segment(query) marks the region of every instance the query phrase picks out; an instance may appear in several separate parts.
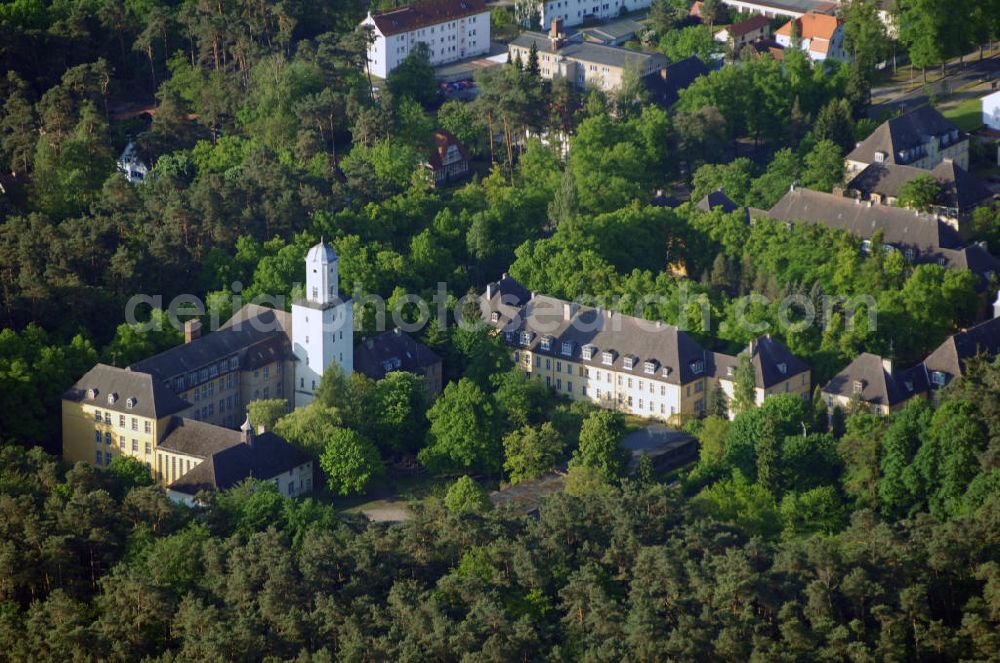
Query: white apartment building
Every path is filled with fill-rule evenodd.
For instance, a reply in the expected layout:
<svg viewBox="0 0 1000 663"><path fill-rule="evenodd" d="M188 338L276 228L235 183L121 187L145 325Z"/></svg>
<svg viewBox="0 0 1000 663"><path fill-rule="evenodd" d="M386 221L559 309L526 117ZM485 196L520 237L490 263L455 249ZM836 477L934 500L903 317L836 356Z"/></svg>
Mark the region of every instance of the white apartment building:
<svg viewBox="0 0 1000 663"><path fill-rule="evenodd" d="M548 28L554 19L562 19L564 26L572 26L581 24L585 21L618 18L622 13L647 8L652 4L652 0L544 0L540 2L518 3L518 18L527 25L536 17L543 28Z"/></svg>
<svg viewBox="0 0 1000 663"><path fill-rule="evenodd" d="M383 79L410 54L419 43L426 43L431 64L437 66L490 52L490 21L489 10L482 0L427 0L401 8L369 14L360 25L371 28L374 39L368 50L369 67L372 74Z"/></svg>

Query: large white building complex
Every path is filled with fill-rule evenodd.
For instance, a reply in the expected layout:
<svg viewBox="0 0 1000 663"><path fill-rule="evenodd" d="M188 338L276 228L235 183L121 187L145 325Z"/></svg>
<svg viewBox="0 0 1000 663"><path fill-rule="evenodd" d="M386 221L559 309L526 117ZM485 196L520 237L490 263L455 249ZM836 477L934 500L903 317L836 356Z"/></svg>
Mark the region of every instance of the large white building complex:
<svg viewBox="0 0 1000 663"><path fill-rule="evenodd" d="M372 29L374 39L369 48L368 57L371 74L383 79L409 55L420 42L427 45L431 64L436 66L487 53L490 47L490 19L489 10L482 0L426 0L405 7L369 14L361 25Z"/></svg>

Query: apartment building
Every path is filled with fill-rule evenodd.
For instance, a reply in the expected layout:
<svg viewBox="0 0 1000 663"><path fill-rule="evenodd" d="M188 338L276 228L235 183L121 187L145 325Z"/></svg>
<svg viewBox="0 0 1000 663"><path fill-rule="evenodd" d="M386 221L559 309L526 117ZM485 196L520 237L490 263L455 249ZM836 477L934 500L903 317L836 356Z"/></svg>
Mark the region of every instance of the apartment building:
<svg viewBox="0 0 1000 663"><path fill-rule="evenodd" d="M737 357L708 351L678 327L529 292L506 273L498 282L489 284L479 303L484 317L511 349L515 364L533 379L542 380L560 394L651 419L668 420L679 415L702 415L714 407L713 399L718 390L731 396L735 388ZM810 391L810 369L778 341L763 336L748 347L754 367L758 403L774 393L793 393L808 399Z"/></svg>
<svg viewBox="0 0 1000 663"><path fill-rule="evenodd" d="M360 26L371 29L373 38L368 51L369 70L373 75L384 79L397 66L421 43L426 44L431 64L436 66L487 53L490 48L490 14L483 0L426 0L403 7L369 14Z"/></svg>
<svg viewBox="0 0 1000 663"><path fill-rule="evenodd" d="M649 7L653 0L544 0L538 2L518 3L518 17L527 27L536 20L543 26L551 25L553 20L561 20L565 26L575 26L587 22L617 18L622 14Z"/></svg>

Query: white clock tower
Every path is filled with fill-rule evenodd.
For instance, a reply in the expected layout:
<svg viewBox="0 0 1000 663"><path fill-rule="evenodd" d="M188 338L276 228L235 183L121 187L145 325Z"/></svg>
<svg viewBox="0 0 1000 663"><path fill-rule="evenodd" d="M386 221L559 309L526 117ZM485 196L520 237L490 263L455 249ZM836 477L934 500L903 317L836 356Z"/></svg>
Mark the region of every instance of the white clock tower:
<svg viewBox="0 0 1000 663"><path fill-rule="evenodd" d="M310 249L305 260L306 266L306 289L305 298L294 302L292 308L293 351L295 356L294 408L304 407L313 401L324 370L334 363L341 367L345 375L350 375L353 367L353 312L350 299L341 300L338 291L338 256L330 246L322 241Z"/></svg>

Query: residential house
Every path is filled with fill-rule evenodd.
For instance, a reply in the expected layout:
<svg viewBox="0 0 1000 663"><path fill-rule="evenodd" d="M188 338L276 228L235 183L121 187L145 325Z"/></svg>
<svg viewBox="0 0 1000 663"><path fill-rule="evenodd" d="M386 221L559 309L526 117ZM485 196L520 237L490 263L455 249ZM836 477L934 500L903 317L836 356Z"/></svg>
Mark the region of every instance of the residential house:
<svg viewBox="0 0 1000 663"><path fill-rule="evenodd" d="M863 353L822 388L823 397L831 409L836 406L846 409L863 405L866 409L886 416L900 409L911 398L928 396L966 374L968 360L978 357L992 358L1000 355L1000 295L993 306L994 317L971 328L962 330L948 338L921 362L912 368L901 370L894 367L892 361L869 353Z"/></svg>
<svg viewBox="0 0 1000 663"><path fill-rule="evenodd" d="M721 188L719 190L711 192L702 198L696 205L697 209L707 212L719 209L724 213L728 214L738 210L743 210L746 222L749 226L750 220L750 208L740 207L725 194Z"/></svg>
<svg viewBox="0 0 1000 663"><path fill-rule="evenodd" d="M925 375L920 366L903 371L898 370L891 360L869 353L862 353L821 389L822 396L830 409L839 407L847 412L862 407L875 413L887 416L901 409L909 399L926 394L928 388Z"/></svg>
<svg viewBox="0 0 1000 663"><path fill-rule="evenodd" d="M1000 89L981 98L982 112L982 122L989 128L995 131L1000 131Z"/></svg>
<svg viewBox="0 0 1000 663"><path fill-rule="evenodd" d="M579 34L568 40L562 30L562 24L556 20L548 34L533 32L523 32L508 45L510 58L527 62L533 43L537 51L541 77L548 80L558 77L566 78L581 90L591 86L611 93L619 88L627 69L633 68L643 77L658 74L669 63L663 54L645 53L584 41Z"/></svg>
<svg viewBox="0 0 1000 663"><path fill-rule="evenodd" d="M480 299L481 312L511 350L515 364L532 379L543 380L559 394L652 419L667 420L682 415L699 415L708 412L716 388L731 394L734 388L736 357L708 351L678 327L532 293L506 274L498 282L490 283ZM776 393L793 393L809 398L810 370L777 341L764 337L748 349L760 370L756 374L757 396L761 400Z"/></svg>
<svg viewBox="0 0 1000 663"><path fill-rule="evenodd" d="M876 204L871 200L844 197L840 195L804 189L793 184L789 191L768 212L756 211L751 213L756 217L766 217L782 221L788 224L799 222L817 224L848 232L862 239L862 250L868 251L875 234L880 233L885 246L900 251L908 261L914 264L935 263L954 269L969 269L980 277L978 287L983 292L1000 273L1000 260L991 255L981 243L967 244L954 227L934 216L902 208Z"/></svg>
<svg viewBox="0 0 1000 663"><path fill-rule="evenodd" d="M419 43L426 43L431 64L436 66L487 53L490 47L490 12L483 0L422 0L403 7L368 14L361 26L371 30L373 39L368 48L369 69L372 74L383 79L411 53Z"/></svg>
<svg viewBox="0 0 1000 663"><path fill-rule="evenodd" d="M442 391L442 359L425 345L417 341L397 328L372 337L365 338L354 348L354 370L378 381L393 371L405 371L422 376L426 383L428 399L433 400Z"/></svg>
<svg viewBox="0 0 1000 663"><path fill-rule="evenodd" d="M835 16L810 12L791 20L779 28L775 34L776 41L784 48L794 47L796 40L801 48L813 61L823 61L827 59L844 60L848 58L843 46L844 34L842 24Z"/></svg>
<svg viewBox="0 0 1000 663"><path fill-rule="evenodd" d="M625 13L647 8L652 4L652 0L541 0L537 2L517 3L519 19L527 26L537 18L540 25L546 26L551 24L553 20L559 19L567 26L575 26L586 22L616 18Z"/></svg>
<svg viewBox="0 0 1000 663"><path fill-rule="evenodd" d="M882 123L870 136L860 143L846 156L845 163L848 178L852 178L871 164L883 164L902 165L928 170L933 169L945 159L950 159L963 170L969 169L969 137L931 106L926 105Z"/></svg>
<svg viewBox="0 0 1000 663"><path fill-rule="evenodd" d="M469 174L470 155L464 145L452 134L444 129L434 131L434 146L425 165L430 171L435 186L440 186L466 178Z"/></svg>
<svg viewBox="0 0 1000 663"><path fill-rule="evenodd" d="M846 186L846 195L881 205L897 206L900 193L903 185L919 177L930 175L940 184L940 191L929 213L960 231L964 230L975 208L992 197L992 193L983 182L954 163L953 159L945 158L930 171L903 165L884 163L874 163L861 170Z"/></svg>
<svg viewBox="0 0 1000 663"><path fill-rule="evenodd" d="M117 167L119 171L123 173L128 182L133 183L141 182L145 181L151 171L146 162L141 158L134 142L130 141L125 148L117 161Z"/></svg>
<svg viewBox="0 0 1000 663"><path fill-rule="evenodd" d="M729 52L738 54L744 46L753 44L759 40L767 39L771 35L770 20L762 14L757 14L748 19L730 25L715 32L714 37L716 41L727 45Z"/></svg>

